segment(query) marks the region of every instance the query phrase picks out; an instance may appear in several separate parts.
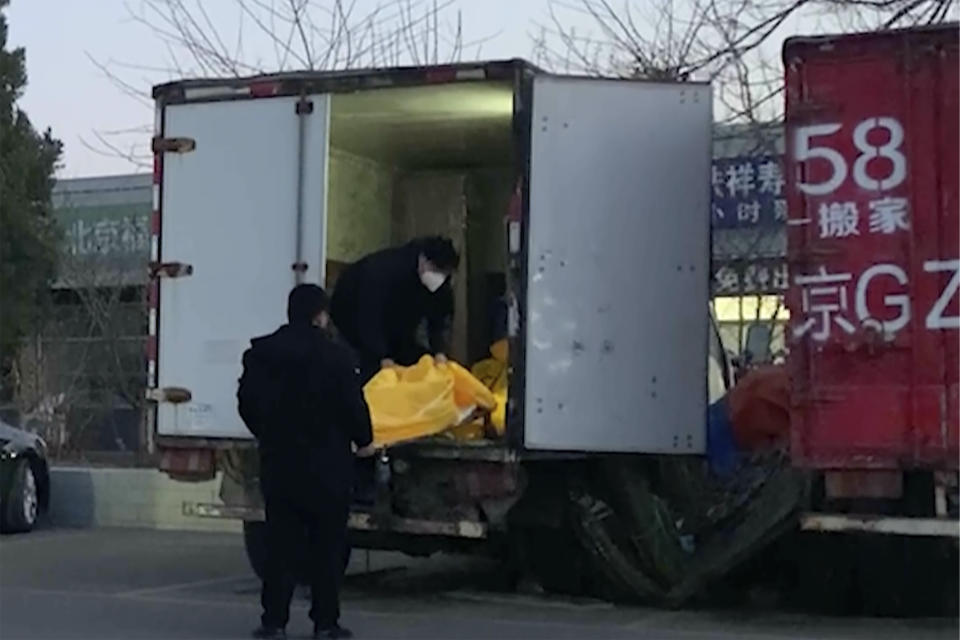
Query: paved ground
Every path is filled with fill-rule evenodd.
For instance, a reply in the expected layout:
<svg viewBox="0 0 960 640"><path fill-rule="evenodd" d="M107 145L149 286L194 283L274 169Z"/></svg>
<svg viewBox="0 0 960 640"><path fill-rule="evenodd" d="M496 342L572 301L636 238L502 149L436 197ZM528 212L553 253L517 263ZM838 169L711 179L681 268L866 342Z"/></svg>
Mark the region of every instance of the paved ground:
<svg viewBox="0 0 960 640"><path fill-rule="evenodd" d="M258 617L258 584L248 571L239 535L103 529L99 530L47 530L24 536L0 537L0 638L6 639L203 639L247 637ZM957 620L908 620L828 619L789 614L726 612L677 612L615 607L603 603L501 593L483 589L481 575L473 565L450 557L415 563L391 554L372 555L369 563L363 553L355 555L344 599L344 621L362 638L462 638L645 638L691 640L895 639L957 638ZM308 637L305 600L297 601L289 631L291 637Z"/></svg>

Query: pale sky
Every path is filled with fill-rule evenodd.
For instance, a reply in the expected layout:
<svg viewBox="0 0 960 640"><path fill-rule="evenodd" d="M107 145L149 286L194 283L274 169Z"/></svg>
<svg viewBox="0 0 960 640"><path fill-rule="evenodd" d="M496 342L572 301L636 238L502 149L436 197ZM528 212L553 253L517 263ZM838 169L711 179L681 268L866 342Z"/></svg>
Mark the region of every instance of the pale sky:
<svg viewBox="0 0 960 640"><path fill-rule="evenodd" d="M87 56L103 61L111 58L147 66L166 66L167 55L164 46L143 26L131 20L127 7L136 10L141 6L138 0L13 0L7 10L11 47L26 46L28 86L20 105L38 129L50 126L64 144L64 168L58 173L62 178L142 171L122 158L103 156L87 148L82 141L97 144L93 131L112 131L128 129L151 123L153 118L151 109L121 92ZM534 22L545 18L546 0L466 0L459 3L471 38L497 35L482 45L481 55L485 58L530 57L532 46L529 34ZM166 74L117 69L126 78L147 90L152 83L167 80ZM214 17L218 8L232 16L236 13L234 0L205 0L204 5ZM262 55L272 60L273 52L267 49ZM475 57L475 51L462 57Z"/></svg>
<svg viewBox="0 0 960 640"><path fill-rule="evenodd" d="M122 132L106 137L127 151L135 144L146 150L150 135L149 131L130 131L152 124L153 114L149 99L134 99L119 89L91 59L111 63L109 69L146 94L152 84L176 78L168 72L155 69L170 69L170 55L166 46L149 28L131 18L131 12L144 12L147 6L144 0L12 0L7 10L10 46L26 47L28 87L20 103L38 130L49 126L64 143L63 165L58 174L62 178L144 171L131 162L106 151L96 138L96 133ZM540 33L540 25L549 24L549 0L455 0L444 16L452 22L457 8L463 13L464 40L484 40L481 48L474 47L463 52L461 59L532 58L534 49L532 34ZM243 29L244 59L274 71L275 47L247 21ZM237 0L201 0L213 23L223 31L224 40L236 39L239 10ZM796 32L816 33L819 20L802 17L788 21L768 42L766 57L776 61L783 38ZM579 34L597 33L590 16L567 11L562 19ZM358 17L377 5L389 4L388 0L356 0ZM646 0L635 0L634 6L649 7ZM413 0L425 8L433 0ZM329 6L332 2L313 0L314 4ZM200 0L181 0L190 7ZM123 63L138 66L134 68L122 68Z"/></svg>

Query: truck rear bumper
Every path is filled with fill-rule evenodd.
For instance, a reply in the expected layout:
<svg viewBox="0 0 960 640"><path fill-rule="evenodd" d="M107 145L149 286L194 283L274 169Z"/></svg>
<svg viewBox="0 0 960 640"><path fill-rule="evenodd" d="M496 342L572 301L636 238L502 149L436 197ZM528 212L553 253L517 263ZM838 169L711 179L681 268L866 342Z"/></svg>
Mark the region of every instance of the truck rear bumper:
<svg viewBox="0 0 960 640"><path fill-rule="evenodd" d="M948 518L918 518L847 514L835 514L808 512L801 515L801 529L810 531L829 532L863 532L879 534L960 538L960 520Z"/></svg>
<svg viewBox="0 0 960 640"><path fill-rule="evenodd" d="M383 516L373 513L351 512L348 521L348 528L358 531L381 531L413 535L435 536L479 540L489 537L486 523L471 521L439 521ZM183 515L195 517L244 520L249 521L261 521L265 519L264 510L259 508L228 506L210 503L183 502Z"/></svg>

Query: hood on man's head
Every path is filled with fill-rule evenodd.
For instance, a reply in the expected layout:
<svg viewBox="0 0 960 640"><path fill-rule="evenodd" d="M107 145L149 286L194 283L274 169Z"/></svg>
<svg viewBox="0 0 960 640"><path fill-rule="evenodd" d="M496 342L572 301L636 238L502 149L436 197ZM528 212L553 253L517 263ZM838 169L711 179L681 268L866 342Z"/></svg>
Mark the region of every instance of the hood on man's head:
<svg viewBox="0 0 960 640"><path fill-rule="evenodd" d="M289 294L287 312L289 324L311 324L320 313L328 310L329 300L327 295L323 288L315 284L302 284L295 287Z"/></svg>

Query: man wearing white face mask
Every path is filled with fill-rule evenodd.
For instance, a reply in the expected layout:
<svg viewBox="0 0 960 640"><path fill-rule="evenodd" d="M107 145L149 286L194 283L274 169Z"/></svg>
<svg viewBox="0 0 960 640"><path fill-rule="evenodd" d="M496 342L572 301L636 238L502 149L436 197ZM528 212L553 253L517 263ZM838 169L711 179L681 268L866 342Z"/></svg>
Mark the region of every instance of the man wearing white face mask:
<svg viewBox="0 0 960 640"><path fill-rule="evenodd" d="M338 330L357 353L365 382L383 366L413 364L424 354L431 353L443 361L447 350L454 305L453 292L450 281L459 264L459 256L451 240L444 237L435 236L416 239L404 246L376 252L347 267L338 279L332 302L332 318ZM427 344L421 344L417 338L418 329L424 321L427 326Z"/></svg>

